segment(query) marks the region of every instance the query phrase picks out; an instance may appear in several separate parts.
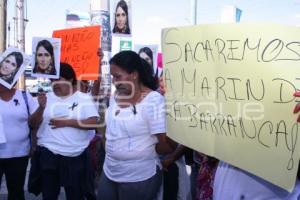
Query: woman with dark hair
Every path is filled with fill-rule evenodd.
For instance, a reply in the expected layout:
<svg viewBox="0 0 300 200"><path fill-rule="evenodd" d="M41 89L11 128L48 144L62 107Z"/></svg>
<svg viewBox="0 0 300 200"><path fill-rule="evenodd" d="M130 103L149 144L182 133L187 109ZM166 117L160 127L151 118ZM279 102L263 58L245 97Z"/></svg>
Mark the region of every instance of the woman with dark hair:
<svg viewBox="0 0 300 200"><path fill-rule="evenodd" d="M87 191L87 170L90 166L86 150L90 141L89 129L94 129L98 119L98 112L91 96L76 89L77 83L75 73L71 66L65 63L60 63L60 75L59 79L52 79L52 84L53 92L45 94L43 93L38 95L39 106L30 119L30 123L33 127L38 128L37 137L37 142L38 146L36 151L40 154L39 163L41 167L41 178L42 182L41 186L43 199L57 199L60 191L60 187L63 186L68 200L84 199L84 195Z"/></svg>
<svg viewBox="0 0 300 200"><path fill-rule="evenodd" d="M140 49L138 55L139 53L139 56L145 60L153 69L154 72L153 73L154 76L157 77L158 77L158 67L154 67L153 64L154 66L153 58L153 54L152 50L148 47L144 47ZM155 69L157 70L154 71L154 69ZM160 79L159 80L160 82Z"/></svg>
<svg viewBox="0 0 300 200"><path fill-rule="evenodd" d="M152 50L148 47L144 47L140 49L138 53L141 58L142 58L149 63L149 65L153 67L153 54Z"/></svg>
<svg viewBox="0 0 300 200"><path fill-rule="evenodd" d="M35 60L35 65L33 71L33 73L45 74L52 75L56 75L55 61L54 58L54 52L52 44L47 40L42 40L40 41L39 41L36 47Z"/></svg>
<svg viewBox="0 0 300 200"><path fill-rule="evenodd" d="M23 55L19 52L12 52L6 56L0 64L0 78L10 84L13 82L15 76L23 62Z"/></svg>
<svg viewBox="0 0 300 200"><path fill-rule="evenodd" d="M98 191L98 199L111 200L137 199L152 200L157 196L162 180L161 163L158 154L166 154L172 152L175 147L173 143L166 138L165 107L164 97L157 92L158 84L157 78L153 77L153 68L136 53L132 51L121 51L110 60L110 71L113 78L113 83L116 87L116 91L111 97L108 110L106 112L106 154L103 168L103 172L101 176Z"/></svg>
<svg viewBox="0 0 300 200"><path fill-rule="evenodd" d="M115 14L115 21L113 31L113 33L128 34L132 33L130 32L129 21L128 8L127 4L124 0L120 0L117 5L116 7Z"/></svg>

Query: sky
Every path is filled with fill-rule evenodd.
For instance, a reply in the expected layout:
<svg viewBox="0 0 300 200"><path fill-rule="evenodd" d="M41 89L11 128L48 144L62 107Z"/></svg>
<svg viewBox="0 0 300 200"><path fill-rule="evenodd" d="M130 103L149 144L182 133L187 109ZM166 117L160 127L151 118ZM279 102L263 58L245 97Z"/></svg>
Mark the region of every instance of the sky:
<svg viewBox="0 0 300 200"><path fill-rule="evenodd" d="M163 28L191 25L193 21L191 13L192 9L191 4L192 0L131 0L132 8L132 39L134 43L141 44L160 44L161 30ZM221 12L225 5L232 5L238 7L242 12L240 23L246 22L249 23L263 22L285 24L295 26L300 26L300 0L197 0L197 24L209 24L221 22ZM27 0L27 17L28 21L26 25L25 38L26 53L31 54L31 38L36 36L43 37L51 37L53 30L57 30L65 28L65 14L67 9L85 12L89 12L90 0ZM8 16L7 20L11 23L10 44L13 45L14 34L13 33L13 18L15 14L14 8L15 0L8 0Z"/></svg>

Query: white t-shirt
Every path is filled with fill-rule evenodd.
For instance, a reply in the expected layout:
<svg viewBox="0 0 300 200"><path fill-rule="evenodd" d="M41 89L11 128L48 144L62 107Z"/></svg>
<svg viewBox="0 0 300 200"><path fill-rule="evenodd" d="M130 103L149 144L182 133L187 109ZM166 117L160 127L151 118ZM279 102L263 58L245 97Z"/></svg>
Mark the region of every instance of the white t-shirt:
<svg viewBox="0 0 300 200"><path fill-rule="evenodd" d="M2 120L2 125L6 142L7 143L0 144L0 158L9 158L27 156L29 152L30 146L29 134L28 119L28 112L25 101L22 94L22 91L17 90L11 100L7 102L0 99L0 113ZM33 100L32 96L26 92L27 97L28 101L29 111L31 114L35 111L38 106L37 101Z"/></svg>
<svg viewBox="0 0 300 200"><path fill-rule="evenodd" d="M91 117L99 117L98 113L97 108L90 95L77 91L74 94L66 98L62 98L57 96L52 92L47 94L47 103L44 112L43 116L43 120L38 130L38 145L45 147L55 154L66 156L73 157L80 155L85 149L89 145L90 137L89 130L77 129L78 128L66 127L53 129L49 126L49 122L51 118L57 118L62 117L66 118L82 120Z"/></svg>
<svg viewBox="0 0 300 200"><path fill-rule="evenodd" d="M300 182L297 180L294 190L290 193L285 190L262 179L249 173L223 162L220 162L217 169L215 176L213 192L213 200L222 200L226 199L235 200L260 200L264 199L277 200L296 200L300 199Z"/></svg>
<svg viewBox="0 0 300 200"><path fill-rule="evenodd" d="M157 92L152 91L139 103L135 107L136 112L134 115L134 107L130 106L126 108L120 108L112 97L106 115L106 155L103 169L107 177L112 180L118 182L136 182L145 180L156 174L156 166L161 164L155 149L155 146L158 141L156 134L162 133L166 133L165 110L165 104L164 97Z"/></svg>

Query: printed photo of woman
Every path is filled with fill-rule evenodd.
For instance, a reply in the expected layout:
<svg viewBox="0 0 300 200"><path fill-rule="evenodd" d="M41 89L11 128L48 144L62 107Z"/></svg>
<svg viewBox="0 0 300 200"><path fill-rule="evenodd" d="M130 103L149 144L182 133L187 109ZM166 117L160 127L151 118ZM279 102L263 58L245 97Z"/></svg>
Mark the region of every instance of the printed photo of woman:
<svg viewBox="0 0 300 200"><path fill-rule="evenodd" d="M131 34L131 30L129 21L129 7L125 0L120 0L116 5L115 11L114 12L112 16L114 16L114 21L113 28L112 30L113 34L122 34L129 35Z"/></svg>
<svg viewBox="0 0 300 200"><path fill-rule="evenodd" d="M34 38L33 41L33 47L34 51L32 55L34 55L32 76L39 77L52 78L56 78L60 75L56 73L59 72L59 65L56 63L59 63L60 55L60 41L55 41L60 39L55 38Z"/></svg>
<svg viewBox="0 0 300 200"><path fill-rule="evenodd" d="M13 86L18 79L18 78L24 71L29 60L27 56L20 50L16 48L12 47L9 47L0 57L0 83L4 86L9 89Z"/></svg>

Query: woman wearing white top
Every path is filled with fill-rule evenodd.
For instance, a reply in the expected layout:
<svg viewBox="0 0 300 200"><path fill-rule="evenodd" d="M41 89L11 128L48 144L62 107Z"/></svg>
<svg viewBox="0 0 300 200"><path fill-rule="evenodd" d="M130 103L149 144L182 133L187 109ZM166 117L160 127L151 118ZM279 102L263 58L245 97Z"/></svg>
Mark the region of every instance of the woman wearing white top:
<svg viewBox="0 0 300 200"><path fill-rule="evenodd" d="M233 166L227 163L220 161L216 172L215 177L213 191L213 199L216 200L230 199L231 200L260 200L264 199L277 200L296 200L300 199L300 183L297 179L294 190L291 193L261 178L251 174L243 170Z"/></svg>
<svg viewBox="0 0 300 200"><path fill-rule="evenodd" d="M15 88L9 89L0 84L0 139L1 137L0 146L0 186L1 184L1 180L3 175L5 175L8 192L8 199L19 200L24 199L24 185L28 160L29 151L30 147L29 130L28 121L29 114L33 112L36 109L37 105L33 99L30 94L26 93L22 94L22 91L16 90ZM27 102L26 104L25 97L22 96L26 94Z"/></svg>
<svg viewBox="0 0 300 200"><path fill-rule="evenodd" d="M164 98L159 93L155 91L158 87L158 82L157 78L153 77L149 67L144 66L148 64L133 51L122 51L115 55L110 61L110 70L116 90L115 94L111 98L109 107L106 113L106 155L104 163L103 172L99 182L98 197L99 200L124 200L128 199L151 200L155 198L157 194L162 180L162 176L158 154L164 154L172 152L175 147L166 137L165 111L164 107L165 105Z"/></svg>
<svg viewBox="0 0 300 200"><path fill-rule="evenodd" d="M296 181L295 186L292 192L289 192L263 179L231 165L227 163L220 161L215 176L214 186L213 191L213 198L217 200L225 199L238 200L245 200L249 199L254 200L266 199L279 200L296 200L300 199L300 194L299 167ZM300 111L300 103L298 103L294 110L294 115ZM293 95L296 97L300 97L300 92L298 91ZM298 116L297 122L300 122L300 116Z"/></svg>
<svg viewBox="0 0 300 200"><path fill-rule="evenodd" d="M43 94L39 94L38 98L39 106L37 110L32 116L30 121L33 126L39 128L37 133L38 143L38 150L40 153L40 162L42 178L42 191L43 199L57 199L60 191L60 187L64 186L67 199L72 200L82 200L87 188L86 181L86 169L90 163L87 158L86 151L90 141L89 133L88 129L92 129L97 122L98 116L97 109L90 95L81 92L75 89L76 83L76 78L75 73L70 64L60 63L60 78L56 80L52 80L53 93Z"/></svg>

